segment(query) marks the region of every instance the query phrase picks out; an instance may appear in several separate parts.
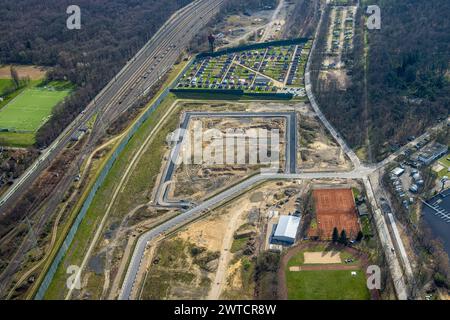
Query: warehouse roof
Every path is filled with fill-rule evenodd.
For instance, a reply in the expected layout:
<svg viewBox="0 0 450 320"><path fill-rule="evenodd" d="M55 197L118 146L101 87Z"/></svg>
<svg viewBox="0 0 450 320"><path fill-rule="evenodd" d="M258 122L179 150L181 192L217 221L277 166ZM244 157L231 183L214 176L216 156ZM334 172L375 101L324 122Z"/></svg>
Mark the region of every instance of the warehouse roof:
<svg viewBox="0 0 450 320"><path fill-rule="evenodd" d="M406 170L400 167L398 167L394 169L393 168L392 173L397 176L398 176L402 175L405 171Z"/></svg>
<svg viewBox="0 0 450 320"><path fill-rule="evenodd" d="M275 231L274 237L286 237L294 239L296 238L297 230L299 226L300 222L300 217L282 215L284 216L280 216L279 222Z"/></svg>

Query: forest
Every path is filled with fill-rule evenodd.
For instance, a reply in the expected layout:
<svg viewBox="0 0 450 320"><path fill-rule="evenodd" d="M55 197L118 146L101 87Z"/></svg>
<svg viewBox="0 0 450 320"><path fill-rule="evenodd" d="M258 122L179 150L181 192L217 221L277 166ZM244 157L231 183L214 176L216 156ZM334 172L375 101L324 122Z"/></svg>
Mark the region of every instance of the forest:
<svg viewBox="0 0 450 320"><path fill-rule="evenodd" d="M325 15L319 36L318 51L313 58L313 86L323 110L327 116L343 135L354 149L365 148L371 151L368 161L378 161L382 159L398 145L405 144L409 136L418 136L427 127L438 121L447 118L450 105L450 74L449 70L450 54L450 20L446 13L450 12L450 2L446 0L423 1L417 0L380 0L369 3L378 5L381 10L381 30L366 30L364 19L365 5L360 9L357 16L353 51L348 58L352 63L352 82L346 90L340 90L336 85L319 80L318 70L323 59L323 51L329 17ZM363 87L367 76L367 88ZM363 57L367 51L367 60Z"/></svg>
<svg viewBox="0 0 450 320"><path fill-rule="evenodd" d="M52 71L48 74L48 80L69 80L77 86L76 92L64 103L56 107L52 118L38 131L36 145L40 147L49 145L58 135L85 107L89 102L123 66L152 36L174 11L191 2L189 0L80 0L76 3L81 9L81 30L70 30L66 28L66 20L69 16L66 12L67 7L74 3L66 0L3 0L0 9L0 64L32 64L52 67Z"/></svg>
<svg viewBox="0 0 450 320"><path fill-rule="evenodd" d="M419 0L404 0L388 1L374 1L381 7L382 19L381 31L369 32L368 88L369 114L371 125L370 141L375 152L378 157L382 156L386 148L383 141L391 141L395 143L404 143L409 135L417 135L434 122L446 118L450 107L450 75L449 71L450 55L450 20L448 16L450 9L450 2L446 0L423 1Z"/></svg>

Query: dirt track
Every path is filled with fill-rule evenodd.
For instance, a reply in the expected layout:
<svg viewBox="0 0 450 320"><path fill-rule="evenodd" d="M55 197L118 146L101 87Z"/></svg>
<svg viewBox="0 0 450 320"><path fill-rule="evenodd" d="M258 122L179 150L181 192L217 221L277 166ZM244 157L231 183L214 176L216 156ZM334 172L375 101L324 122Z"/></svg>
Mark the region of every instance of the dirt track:
<svg viewBox="0 0 450 320"><path fill-rule="evenodd" d="M28 77L32 80L38 80L42 79L45 75L47 71L47 69L43 67L33 66L14 66L14 67L18 73L20 78ZM8 65L6 66L0 67L0 79L9 79L11 75L10 74L10 66Z"/></svg>

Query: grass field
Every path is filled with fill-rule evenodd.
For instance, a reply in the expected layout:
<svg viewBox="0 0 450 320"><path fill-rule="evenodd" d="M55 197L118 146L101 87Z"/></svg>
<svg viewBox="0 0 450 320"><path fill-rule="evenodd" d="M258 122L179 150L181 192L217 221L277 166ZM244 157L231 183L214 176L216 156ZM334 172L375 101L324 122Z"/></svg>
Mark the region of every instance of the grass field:
<svg viewBox="0 0 450 320"><path fill-rule="evenodd" d="M69 90L60 90L48 89L40 87L35 87L27 89L2 109L0 113L0 128L19 131L36 131L49 117L54 106L65 98L70 92Z"/></svg>
<svg viewBox="0 0 450 320"><path fill-rule="evenodd" d="M12 87L13 85L13 83L11 79L0 79L0 96L8 89Z"/></svg>
<svg viewBox="0 0 450 320"><path fill-rule="evenodd" d="M72 89L71 85L65 82L52 82L46 85L36 85L36 83L32 83L22 91L18 89L17 95L11 98L7 104L0 110L0 142L5 145L22 146L30 145L34 143L34 134L49 118L53 109L59 102L63 101L65 97L69 95ZM0 87L7 88L5 81L0 81Z"/></svg>
<svg viewBox="0 0 450 320"><path fill-rule="evenodd" d="M447 153L445 156L441 157L438 161L444 168L438 172L438 176L441 178L444 176L450 176L450 171L449 173L448 168L450 168L450 161L447 159L450 157L450 153Z"/></svg>
<svg viewBox="0 0 450 320"><path fill-rule="evenodd" d="M351 270L314 270L290 271L288 267L304 265L304 250L293 256L286 265L286 282L288 293L288 299L293 300L366 300L370 299L370 294L366 285L366 278L364 272L360 269L358 260L351 256L352 255L345 251L340 252L341 260L353 258L354 262L350 264L354 266L353 271L356 271L356 276L351 276ZM344 265L349 264L337 264L337 266ZM316 247L313 251L321 247Z"/></svg>
<svg viewBox="0 0 450 320"><path fill-rule="evenodd" d="M362 270L357 270L357 276L352 276L350 271L346 270L320 270L318 271L307 271L293 272L287 271L286 277L288 292L288 299L295 300L365 300L370 299L370 295L366 285L366 279Z"/></svg>

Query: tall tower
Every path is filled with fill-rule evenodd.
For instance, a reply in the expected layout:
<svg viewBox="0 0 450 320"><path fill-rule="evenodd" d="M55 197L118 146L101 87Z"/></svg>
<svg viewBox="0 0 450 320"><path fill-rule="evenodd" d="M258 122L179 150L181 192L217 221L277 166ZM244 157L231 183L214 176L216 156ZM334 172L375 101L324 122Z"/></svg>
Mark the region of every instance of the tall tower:
<svg viewBox="0 0 450 320"><path fill-rule="evenodd" d="M211 34L208 36L209 46L210 44L210 49L211 53L214 52L215 46L215 38L213 34Z"/></svg>

